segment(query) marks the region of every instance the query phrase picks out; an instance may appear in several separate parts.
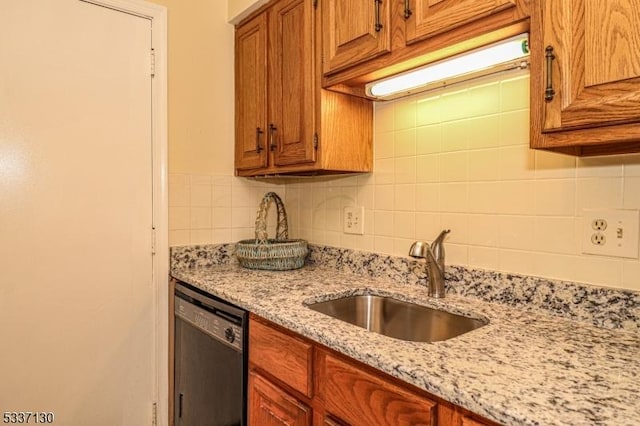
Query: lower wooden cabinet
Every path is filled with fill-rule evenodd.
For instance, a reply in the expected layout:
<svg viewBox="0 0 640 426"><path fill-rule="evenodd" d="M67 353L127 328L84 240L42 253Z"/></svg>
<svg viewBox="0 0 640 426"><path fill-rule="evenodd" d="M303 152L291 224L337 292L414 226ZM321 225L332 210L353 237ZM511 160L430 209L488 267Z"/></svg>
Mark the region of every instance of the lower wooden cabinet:
<svg viewBox="0 0 640 426"><path fill-rule="evenodd" d="M461 426L485 426L486 424L475 420L467 416L462 416L461 419Z"/></svg>
<svg viewBox="0 0 640 426"><path fill-rule="evenodd" d="M286 384L294 390L307 397L312 397L312 385L310 372L312 366L313 348L312 344L298 337L287 334L275 329L269 325L258 321L252 321L250 325L250 336L249 359L254 368L262 369L281 382Z"/></svg>
<svg viewBox="0 0 640 426"><path fill-rule="evenodd" d="M251 426L307 425L330 426L436 426L493 426L497 424L476 415L350 358L251 314L249 328L248 418Z"/></svg>
<svg viewBox="0 0 640 426"><path fill-rule="evenodd" d="M272 426L305 426L311 424L311 409L254 371L249 372L248 386L249 410L249 425Z"/></svg>
<svg viewBox="0 0 640 426"><path fill-rule="evenodd" d="M316 357L317 366L316 373L318 394L324 403L326 411L348 424L387 425L436 425L436 403L426 398L417 395L389 382L378 375L363 370L346 359L332 354L323 350L318 350Z"/></svg>
<svg viewBox="0 0 640 426"><path fill-rule="evenodd" d="M344 426L344 423L343 423L336 419L331 417L332 416L325 415L322 419L321 425L326 426Z"/></svg>

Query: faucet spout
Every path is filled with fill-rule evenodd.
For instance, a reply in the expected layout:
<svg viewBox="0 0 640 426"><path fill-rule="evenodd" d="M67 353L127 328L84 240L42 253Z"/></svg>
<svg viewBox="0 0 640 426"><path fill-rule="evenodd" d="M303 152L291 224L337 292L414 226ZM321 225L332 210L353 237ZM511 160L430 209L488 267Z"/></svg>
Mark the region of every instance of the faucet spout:
<svg viewBox="0 0 640 426"><path fill-rule="evenodd" d="M446 229L441 231L437 238L433 241L431 245L431 249L433 253L433 257L444 274L445 251L443 241L446 235L450 233L450 229Z"/></svg>
<svg viewBox="0 0 640 426"><path fill-rule="evenodd" d="M447 229L441 232L431 245L422 241L417 241L413 243L409 251L409 255L416 258L424 258L427 264L429 285L428 288L428 295L435 298L440 298L445 297L444 275L445 265L445 255L443 242L445 237L451 230Z"/></svg>

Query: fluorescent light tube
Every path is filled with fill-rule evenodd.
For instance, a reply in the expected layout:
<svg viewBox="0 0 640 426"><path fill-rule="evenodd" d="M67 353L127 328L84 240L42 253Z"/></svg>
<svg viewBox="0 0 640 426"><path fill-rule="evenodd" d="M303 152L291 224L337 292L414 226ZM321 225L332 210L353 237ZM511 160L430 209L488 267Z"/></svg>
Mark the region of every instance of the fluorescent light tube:
<svg viewBox="0 0 640 426"><path fill-rule="evenodd" d="M382 99L390 99L418 92L487 74L499 71L528 65L526 58L529 54L528 41L528 34L525 33L496 43L449 58L391 77L367 84L366 91L370 96Z"/></svg>

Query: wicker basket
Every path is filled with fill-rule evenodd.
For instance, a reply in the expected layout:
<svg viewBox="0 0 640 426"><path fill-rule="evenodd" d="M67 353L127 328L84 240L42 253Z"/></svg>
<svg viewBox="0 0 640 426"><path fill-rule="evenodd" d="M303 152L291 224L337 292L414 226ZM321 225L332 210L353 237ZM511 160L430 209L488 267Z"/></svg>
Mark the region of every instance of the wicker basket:
<svg viewBox="0 0 640 426"><path fill-rule="evenodd" d="M287 217L284 205L279 196L274 191L265 194L261 202L256 220L255 240L241 240L236 245L235 254L241 266L250 269L277 270L284 270L297 269L302 267L308 252L307 242L303 240L288 240L288 232ZM267 234L267 227L266 222L268 210L272 202L276 202L277 212L277 226L275 239L268 239Z"/></svg>

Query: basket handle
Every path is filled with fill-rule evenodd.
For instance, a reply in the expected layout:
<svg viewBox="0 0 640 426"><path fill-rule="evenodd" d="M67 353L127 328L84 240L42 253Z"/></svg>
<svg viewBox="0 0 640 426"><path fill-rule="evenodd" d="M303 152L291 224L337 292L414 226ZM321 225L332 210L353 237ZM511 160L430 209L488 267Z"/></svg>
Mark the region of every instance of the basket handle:
<svg viewBox="0 0 640 426"><path fill-rule="evenodd" d="M277 209L277 219L276 240L284 240L288 239L288 231L287 216L284 204L279 196L274 192L267 192L264 196L261 202L255 224L255 235L257 244L266 244L268 239L266 222L268 210L272 202L275 202Z"/></svg>

